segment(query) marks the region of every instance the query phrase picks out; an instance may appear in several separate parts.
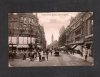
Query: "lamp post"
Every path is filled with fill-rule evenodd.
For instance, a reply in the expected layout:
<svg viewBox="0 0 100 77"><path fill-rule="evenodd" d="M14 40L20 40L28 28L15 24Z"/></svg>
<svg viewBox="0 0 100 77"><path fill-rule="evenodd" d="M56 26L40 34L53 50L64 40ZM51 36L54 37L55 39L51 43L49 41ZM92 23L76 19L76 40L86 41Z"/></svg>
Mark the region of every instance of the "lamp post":
<svg viewBox="0 0 100 77"><path fill-rule="evenodd" d="M32 33L33 31L31 25L30 26L30 42L29 46L31 53L32 51L32 47L33 49L32 44Z"/></svg>

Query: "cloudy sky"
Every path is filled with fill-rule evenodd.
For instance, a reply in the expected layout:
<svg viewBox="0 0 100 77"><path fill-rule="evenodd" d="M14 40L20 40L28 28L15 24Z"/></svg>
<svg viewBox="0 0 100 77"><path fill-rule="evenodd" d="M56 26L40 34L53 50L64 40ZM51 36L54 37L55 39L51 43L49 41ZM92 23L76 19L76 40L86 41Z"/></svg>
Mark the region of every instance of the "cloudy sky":
<svg viewBox="0 0 100 77"><path fill-rule="evenodd" d="M51 43L51 37L52 33L54 36L54 40L58 40L59 36L59 31L62 26L68 27L67 26L69 25L71 17L75 17L76 16L78 12L46 12L48 13L44 12L46 13L40 13L36 14L38 15L40 25L44 26L45 35L47 43L47 45Z"/></svg>

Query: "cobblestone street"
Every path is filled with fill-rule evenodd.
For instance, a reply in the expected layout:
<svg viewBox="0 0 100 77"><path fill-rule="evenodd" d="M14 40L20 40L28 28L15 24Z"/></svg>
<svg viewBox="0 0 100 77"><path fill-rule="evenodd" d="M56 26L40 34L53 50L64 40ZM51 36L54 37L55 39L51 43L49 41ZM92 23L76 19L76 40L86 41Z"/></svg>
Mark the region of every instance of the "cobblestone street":
<svg viewBox="0 0 100 77"><path fill-rule="evenodd" d="M36 60L32 61L31 61L27 58L26 60L18 59L14 59L13 61L9 61L9 62L12 67L28 67L41 66L92 66L92 63L85 61L84 60L71 55L66 54L63 52L59 54L61 55L60 56L56 56L52 55L52 57L49 53L49 58L47 62L47 60L39 62L38 58L38 56Z"/></svg>

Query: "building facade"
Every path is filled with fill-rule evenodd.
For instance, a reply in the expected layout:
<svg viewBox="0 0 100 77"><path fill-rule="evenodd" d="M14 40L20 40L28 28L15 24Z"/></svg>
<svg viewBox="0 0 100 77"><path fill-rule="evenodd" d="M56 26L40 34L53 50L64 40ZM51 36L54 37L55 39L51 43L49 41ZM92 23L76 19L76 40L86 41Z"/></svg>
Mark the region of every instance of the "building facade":
<svg viewBox="0 0 100 77"><path fill-rule="evenodd" d="M59 42L58 40L59 47L64 46L66 41L66 36L65 38L66 35L65 30L66 30L64 26L62 26L59 31L59 40L58 38Z"/></svg>
<svg viewBox="0 0 100 77"><path fill-rule="evenodd" d="M71 20L69 25L66 29L66 44L64 45L73 47L73 45L76 45L82 47L84 45L85 45L89 48L87 49L90 49L89 54L91 56L93 56L93 12L79 12L76 16L76 17Z"/></svg>
<svg viewBox="0 0 100 77"><path fill-rule="evenodd" d="M39 24L37 16L37 14L33 15L32 13L19 13L13 14L15 13L9 13L8 16L8 37L9 35L8 40L9 48L11 49L12 47L15 51L15 49L20 49L24 48L25 49L29 48L30 43L33 47L37 44L40 44L40 41L44 39L39 35L42 35L39 28L41 27ZM45 40L45 36L43 36L44 38ZM42 34L44 32L43 30ZM42 47L42 44L41 45Z"/></svg>

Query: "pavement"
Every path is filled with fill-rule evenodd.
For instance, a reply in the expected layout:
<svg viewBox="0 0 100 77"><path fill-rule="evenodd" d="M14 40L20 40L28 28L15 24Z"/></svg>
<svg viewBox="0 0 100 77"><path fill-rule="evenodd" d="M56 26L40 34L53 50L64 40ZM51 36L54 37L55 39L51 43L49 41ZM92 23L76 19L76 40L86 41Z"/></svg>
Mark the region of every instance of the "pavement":
<svg viewBox="0 0 100 77"><path fill-rule="evenodd" d="M94 64L94 58L89 56L87 57L87 61L93 64ZM76 54L72 55L76 57L84 60L84 55L83 58L80 54L74 53Z"/></svg>
<svg viewBox="0 0 100 77"><path fill-rule="evenodd" d="M39 61L39 58L37 57L38 58L32 61L31 62L29 58L28 58L25 60L19 59L9 60L9 67L39 67L43 66L41 67L48 66L92 66L92 63L88 62L89 61L84 61L82 58L76 57L76 55L79 56L79 55L76 54L74 55L67 54L63 52L62 53L61 51L60 56L58 56L52 55L52 57L49 53L48 62L47 60L43 61Z"/></svg>

